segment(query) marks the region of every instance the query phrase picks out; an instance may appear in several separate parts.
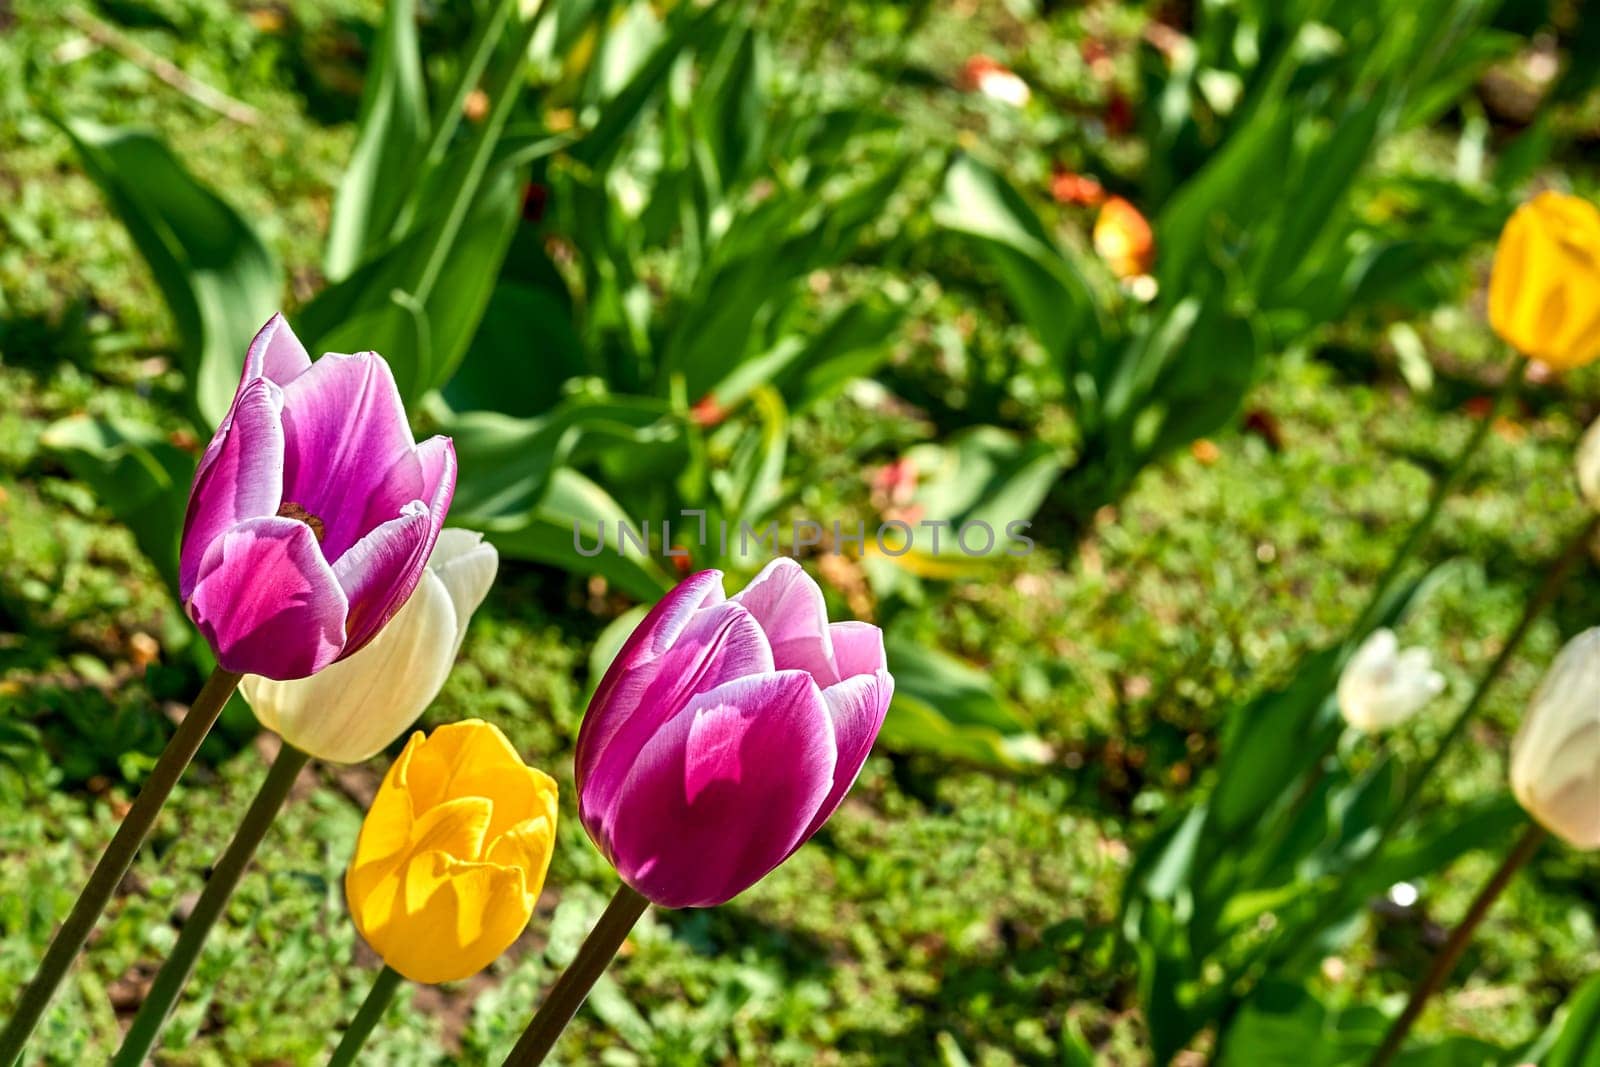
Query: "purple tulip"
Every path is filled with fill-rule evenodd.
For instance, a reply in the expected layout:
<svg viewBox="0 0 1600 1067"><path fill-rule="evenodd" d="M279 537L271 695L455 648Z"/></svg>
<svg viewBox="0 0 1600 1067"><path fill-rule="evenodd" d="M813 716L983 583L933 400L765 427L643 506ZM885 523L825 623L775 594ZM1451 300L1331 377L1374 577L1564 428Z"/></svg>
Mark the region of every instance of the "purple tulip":
<svg viewBox="0 0 1600 1067"><path fill-rule="evenodd" d="M834 812L856 779L883 722L893 689L880 628L861 622L828 623L821 590L795 561L782 557L769 565L739 595L725 600L720 571L703 571L684 580L647 615L617 655L590 702L578 739L576 770L580 818L591 837L628 884L648 899L667 907L713 906L727 901L760 880L810 838Z"/></svg>
<svg viewBox="0 0 1600 1067"><path fill-rule="evenodd" d="M251 342L236 397L197 466L184 526L180 564L180 599L226 670L284 680L308 676L365 646L406 601L420 580L453 495L457 473L453 445L445 436L415 444L391 370L377 353L327 354L314 363L281 315L273 316Z"/></svg>

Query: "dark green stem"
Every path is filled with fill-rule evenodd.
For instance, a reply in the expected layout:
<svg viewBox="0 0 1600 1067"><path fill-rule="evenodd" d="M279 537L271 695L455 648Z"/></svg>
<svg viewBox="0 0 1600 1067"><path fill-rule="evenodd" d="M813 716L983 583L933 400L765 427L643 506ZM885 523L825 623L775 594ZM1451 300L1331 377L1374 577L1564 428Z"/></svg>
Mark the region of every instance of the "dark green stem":
<svg viewBox="0 0 1600 1067"><path fill-rule="evenodd" d="M1513 352L1505 368L1503 380L1496 392L1490 409L1479 422L1451 465L1435 483L1431 497L1423 513L1412 526L1381 577L1366 605L1351 627L1346 638L1347 652L1363 639L1403 571L1434 526L1446 500L1459 482L1472 458L1480 448L1498 414L1516 393L1526 373L1528 362L1519 354Z"/></svg>
<svg viewBox="0 0 1600 1067"><path fill-rule="evenodd" d="M138 1067L148 1059L161 1032L194 968L207 937L223 911L309 756L291 745L284 743L224 854L214 868L168 959L164 962L131 1025L113 1062L114 1067Z"/></svg>
<svg viewBox="0 0 1600 1067"><path fill-rule="evenodd" d="M219 668L212 673L164 749L135 800L97 864L67 918L52 941L32 981L23 992L15 1012L0 1037L0 1064L15 1064L53 996L132 863L176 783L193 758L242 676Z"/></svg>
<svg viewBox="0 0 1600 1067"><path fill-rule="evenodd" d="M558 980L504 1063L504 1067L534 1067L543 1061L648 905L648 900L624 883L619 888L571 963Z"/></svg>
<svg viewBox="0 0 1600 1067"><path fill-rule="evenodd" d="M392 1000L403 980L403 975L386 965L378 974L367 996L349 1026L329 1062L328 1067L349 1067L356 1062L356 1058Z"/></svg>
<svg viewBox="0 0 1600 1067"><path fill-rule="evenodd" d="M1532 823L1517 840L1494 873L1473 901L1466 914L1434 958L1429 969L1413 989L1405 1009L1390 1028L1382 1044L1369 1062L1369 1067L1387 1067L1397 1054L1428 1000L1449 977L1482 920L1515 874L1534 855L1547 833L1538 823Z"/></svg>

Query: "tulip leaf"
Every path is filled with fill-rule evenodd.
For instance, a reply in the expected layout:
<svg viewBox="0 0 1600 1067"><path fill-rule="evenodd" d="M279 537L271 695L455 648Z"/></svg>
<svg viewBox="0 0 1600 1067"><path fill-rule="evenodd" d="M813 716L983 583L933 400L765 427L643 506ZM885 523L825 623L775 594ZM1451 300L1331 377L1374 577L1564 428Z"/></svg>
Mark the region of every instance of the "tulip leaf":
<svg viewBox="0 0 1600 1067"><path fill-rule="evenodd" d="M966 155L958 155L947 169L940 195L930 209L936 223L975 242L999 275L1007 295L1045 350L1053 356L1067 360L1076 346L1092 343L1099 333L1095 297L1082 276L1023 198L999 173Z"/></svg>
<svg viewBox="0 0 1600 1067"><path fill-rule="evenodd" d="M90 487L99 503L131 531L140 549L151 561L177 599L180 535L197 457L173 444L162 431L133 421L74 415L51 424L41 435L41 446L63 464L73 476Z"/></svg>
<svg viewBox="0 0 1600 1067"><path fill-rule="evenodd" d="M59 122L74 144L89 176L96 182L134 241L175 319L179 335L179 363L186 376L192 414L207 426L216 425L227 411L237 387L245 352L254 334L279 307L284 277L277 261L252 226L222 198L192 175L156 136L142 131L104 126L77 118Z"/></svg>
<svg viewBox="0 0 1600 1067"><path fill-rule="evenodd" d="M1541 1059L1530 1053L1518 1058L1524 1061L1541 1063L1541 1067L1594 1067L1600 1060L1600 974L1589 978L1569 997L1558 1035L1546 1054Z"/></svg>
<svg viewBox="0 0 1600 1067"><path fill-rule="evenodd" d="M954 758L992 769L1021 770L1047 765L1053 755L1048 745L1028 728L1020 713L979 669L949 654L891 631L885 639L889 669L895 680L895 694L879 739L889 750L924 752Z"/></svg>
<svg viewBox="0 0 1600 1067"><path fill-rule="evenodd" d="M548 564L574 574L600 576L627 594L652 603L671 588L674 583L655 560L619 540L616 532L621 522L637 528L623 509L600 486L574 469L562 467L553 471L538 502L526 514L487 519L479 515L452 515L452 519L465 527L478 529L507 557ZM606 533L604 546L592 556L597 532L603 522ZM579 541L587 551L579 552Z"/></svg>
<svg viewBox="0 0 1600 1067"><path fill-rule="evenodd" d="M407 197L413 194L419 157L425 148L429 131L428 111L416 25L416 0L389 0L363 91L356 142L335 198L323 266L330 280L342 280L371 252L388 241Z"/></svg>

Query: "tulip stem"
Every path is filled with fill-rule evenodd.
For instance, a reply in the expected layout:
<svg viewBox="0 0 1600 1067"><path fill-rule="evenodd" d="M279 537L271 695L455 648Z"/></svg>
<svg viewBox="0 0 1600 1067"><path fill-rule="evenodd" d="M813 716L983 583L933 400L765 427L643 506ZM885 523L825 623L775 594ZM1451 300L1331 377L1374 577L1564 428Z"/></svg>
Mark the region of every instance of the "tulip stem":
<svg viewBox="0 0 1600 1067"><path fill-rule="evenodd" d="M113 1061L114 1067L138 1067L146 1061L194 968L209 933L221 915L272 822L284 804L299 773L309 759L309 755L284 742L224 854L214 868L191 914L184 920L178 940L154 980Z"/></svg>
<svg viewBox="0 0 1600 1067"><path fill-rule="evenodd" d="M623 882L582 945L573 961L561 975L504 1063L504 1067L534 1067L544 1060L649 903L647 899Z"/></svg>
<svg viewBox="0 0 1600 1067"><path fill-rule="evenodd" d="M140 791L96 865L70 913L54 937L32 981L22 993L15 1012L0 1037L0 1065L15 1063L70 967L127 872L171 792L193 758L242 676L219 668L214 670L166 745Z"/></svg>
<svg viewBox="0 0 1600 1067"><path fill-rule="evenodd" d="M1468 703L1451 723L1427 762L1408 784L1396 809L1395 822L1403 817L1423 785L1435 770L1468 723L1480 709L1494 685L1517 651L1534 623L1559 593L1568 575L1584 554L1590 541L1600 529L1600 514L1589 520L1552 563L1538 589L1526 603L1518 622L1482 678Z"/></svg>
<svg viewBox="0 0 1600 1067"><path fill-rule="evenodd" d="M1453 930L1445 944L1435 956L1427 972L1413 989L1404 1010L1391 1026L1382 1044L1369 1062L1369 1067L1387 1067L1398 1053L1429 998L1450 976L1476 929L1515 874L1535 853L1545 838L1547 832L1537 823L1530 823L1472 902L1465 916Z"/></svg>
<svg viewBox="0 0 1600 1067"><path fill-rule="evenodd" d="M1377 583L1366 605L1349 630L1346 640L1347 649L1357 645L1371 628L1380 610L1392 591L1392 587L1434 526L1446 500L1451 495L1473 457L1481 447L1497 416L1518 390L1525 376L1529 362L1514 351L1508 359L1502 382L1496 390L1489 410L1485 413L1452 463L1436 481L1425 511L1412 526Z"/></svg>
<svg viewBox="0 0 1600 1067"><path fill-rule="evenodd" d="M404 978L398 971L386 965L378 974L360 1008L353 1019L328 1063L328 1067L349 1067L356 1062L356 1058L393 999Z"/></svg>
<svg viewBox="0 0 1600 1067"><path fill-rule="evenodd" d="M1552 563L1539 587L1525 604L1521 616L1494 659L1485 670L1468 702L1456 716L1418 773L1410 776L1398 802L1381 828L1377 840L1354 869L1346 873L1339 888L1326 898L1309 925L1304 928L1304 939L1291 946L1289 957L1292 961L1304 952L1318 932L1336 919L1344 907L1348 886L1358 884L1358 877L1369 863L1375 862L1411 810L1424 785L1436 770L1470 721L1475 717L1514 656L1534 623L1558 594L1571 570L1582 557L1590 540L1600 529L1600 514L1590 519Z"/></svg>

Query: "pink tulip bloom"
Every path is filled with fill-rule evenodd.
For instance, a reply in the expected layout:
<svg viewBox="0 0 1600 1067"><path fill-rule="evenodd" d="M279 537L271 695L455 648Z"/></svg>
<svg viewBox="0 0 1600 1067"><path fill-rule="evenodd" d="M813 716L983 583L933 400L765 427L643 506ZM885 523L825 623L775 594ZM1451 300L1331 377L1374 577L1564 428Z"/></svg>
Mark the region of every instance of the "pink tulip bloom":
<svg viewBox="0 0 1600 1067"><path fill-rule="evenodd" d="M314 363L281 315L275 315L252 340L235 400L199 462L190 496L181 545L180 594L187 611L227 670L283 680L308 676L365 646L406 601L420 580L453 495L457 473L453 445L445 436L415 444L391 370L377 353L327 354Z"/></svg>
<svg viewBox="0 0 1600 1067"><path fill-rule="evenodd" d="M685 579L655 607L629 637L594 694L579 734L575 768L582 824L625 881L642 895L665 907L705 907L724 903L761 879L809 839L833 813L856 779L880 730L893 691L880 628L862 622L828 622L821 590L794 560L779 557L734 598L724 599L721 572L709 569Z"/></svg>

